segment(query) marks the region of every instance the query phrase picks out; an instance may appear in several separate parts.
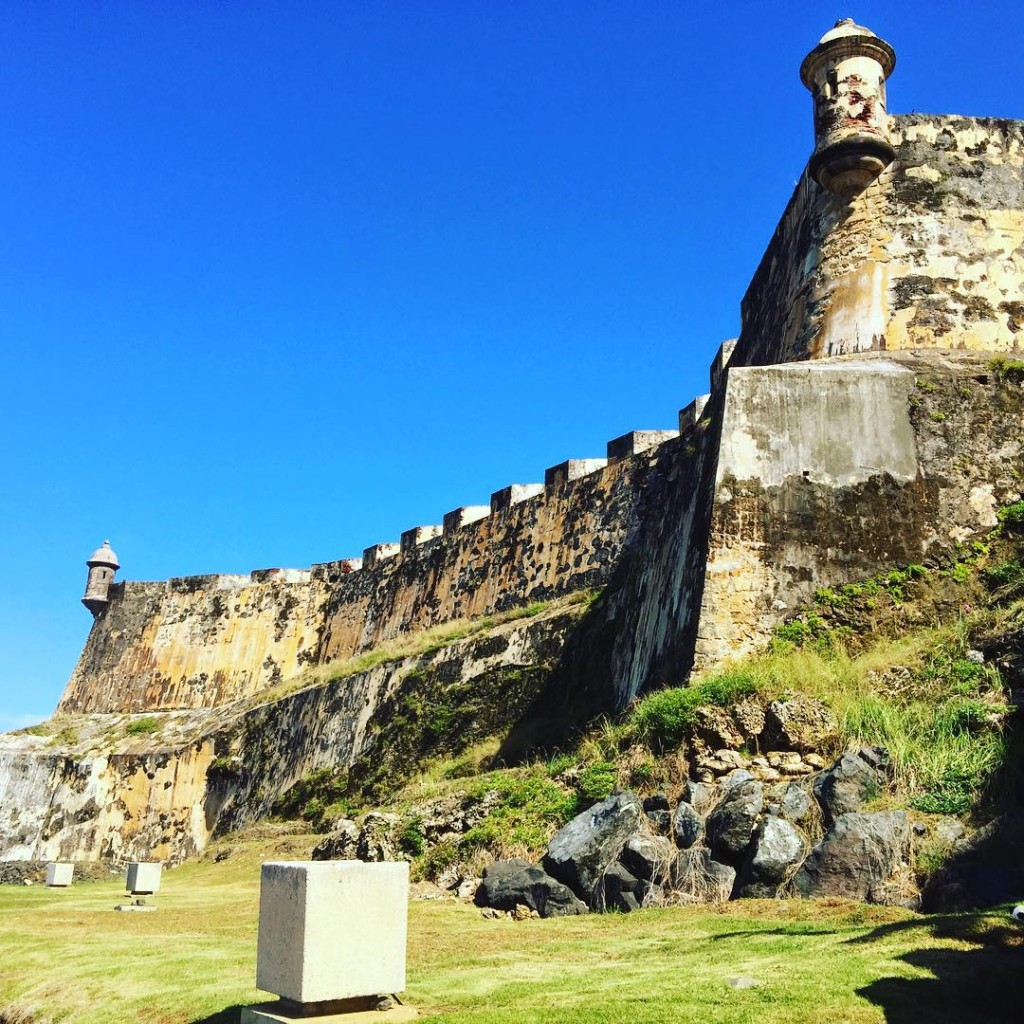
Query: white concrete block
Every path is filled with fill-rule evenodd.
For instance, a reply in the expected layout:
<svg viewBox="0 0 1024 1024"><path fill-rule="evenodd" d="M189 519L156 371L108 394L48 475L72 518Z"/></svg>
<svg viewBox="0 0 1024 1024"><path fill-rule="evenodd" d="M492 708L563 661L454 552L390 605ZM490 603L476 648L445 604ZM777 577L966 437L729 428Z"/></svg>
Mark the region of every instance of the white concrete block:
<svg viewBox="0 0 1024 1024"><path fill-rule="evenodd" d="M74 864L66 862L52 862L47 865L46 878L46 882L47 886L58 887L66 887L71 885L73 881L74 871Z"/></svg>
<svg viewBox="0 0 1024 1024"><path fill-rule="evenodd" d="M157 892L160 887L162 868L161 862L135 862L128 865L126 880L126 891L137 894L149 894Z"/></svg>
<svg viewBox="0 0 1024 1024"><path fill-rule="evenodd" d="M365 863L357 861L300 862L267 862L262 865L257 963L257 987L298 1003L323 1002L402 991L405 987L409 870L408 863Z"/></svg>

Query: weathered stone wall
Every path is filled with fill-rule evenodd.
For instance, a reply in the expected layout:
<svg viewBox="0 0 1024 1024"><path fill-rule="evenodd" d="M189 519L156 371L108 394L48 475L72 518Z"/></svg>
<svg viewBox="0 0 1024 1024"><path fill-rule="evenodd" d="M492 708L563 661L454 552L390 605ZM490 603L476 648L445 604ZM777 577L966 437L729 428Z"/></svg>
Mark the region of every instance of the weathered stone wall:
<svg viewBox="0 0 1024 1024"><path fill-rule="evenodd" d="M212 823L207 818L207 770L213 759L213 740L203 740L176 750L147 753L113 753L102 755L47 753L44 744L5 743L0 749L0 860L104 860L121 862L155 859L176 862L204 847Z"/></svg>
<svg viewBox="0 0 1024 1024"><path fill-rule="evenodd" d="M257 692L315 659L323 595L311 586L308 572L304 580L239 576L199 576L154 583L121 582L110 589L110 603L96 618L84 649L57 709L61 714L209 707Z"/></svg>
<svg viewBox="0 0 1024 1024"><path fill-rule="evenodd" d="M261 571L249 576L199 576L154 583L123 583L111 588L109 605L98 616L58 709L58 713L92 713L210 707L252 695L308 667L346 659L398 637L461 619L479 617L605 584L635 523L634 509L656 447L571 480L563 471L538 493L420 544L412 543L353 572L345 561L317 565L310 571Z"/></svg>
<svg viewBox="0 0 1024 1024"><path fill-rule="evenodd" d="M775 625L811 600L815 588L866 578L887 568L955 555L957 544L996 525L996 509L1021 498L1024 445L1024 389L993 372L985 356L912 352L729 371L695 662L700 667L763 647Z"/></svg>
<svg viewBox="0 0 1024 1024"><path fill-rule="evenodd" d="M820 358L862 351L936 347L996 352L1018 351L1024 318L1024 123L1015 120L915 115L893 117L892 137L898 157L876 182L846 204L803 174L742 302L742 333L731 365L759 365Z"/></svg>

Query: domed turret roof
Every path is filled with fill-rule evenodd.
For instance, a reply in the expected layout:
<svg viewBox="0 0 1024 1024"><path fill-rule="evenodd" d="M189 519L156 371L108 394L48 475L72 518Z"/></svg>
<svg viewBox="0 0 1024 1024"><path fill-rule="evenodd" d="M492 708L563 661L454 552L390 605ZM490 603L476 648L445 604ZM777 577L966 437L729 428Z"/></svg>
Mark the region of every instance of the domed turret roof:
<svg viewBox="0 0 1024 1024"><path fill-rule="evenodd" d="M864 26L858 25L851 19L844 19L837 22L834 27L824 34L817 45L805 58L801 65L800 76L805 86L813 91L815 87L812 79L816 70L826 61L851 56L865 56L875 60L882 66L883 74L886 78L892 73L896 62L895 52L889 43Z"/></svg>
<svg viewBox="0 0 1024 1024"><path fill-rule="evenodd" d="M876 34L864 26L858 25L850 18L837 21L832 29L825 33L819 41L819 45L841 37L856 36L863 36L877 38Z"/></svg>
<svg viewBox="0 0 1024 1024"><path fill-rule="evenodd" d="M108 540L104 540L103 545L95 551L87 561L89 567L100 565L116 569L120 567L115 553L111 548Z"/></svg>

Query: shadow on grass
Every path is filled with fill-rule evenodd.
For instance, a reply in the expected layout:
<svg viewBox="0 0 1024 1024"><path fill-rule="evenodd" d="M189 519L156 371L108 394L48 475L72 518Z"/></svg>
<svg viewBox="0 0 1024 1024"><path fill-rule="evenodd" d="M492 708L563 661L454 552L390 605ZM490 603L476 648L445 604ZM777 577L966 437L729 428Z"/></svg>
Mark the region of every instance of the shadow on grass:
<svg viewBox="0 0 1024 1024"><path fill-rule="evenodd" d="M930 973L933 977L915 978L893 977L882 978L857 990L857 994L879 1007L884 1013L887 1024L911 1024L974 1021L1018 1023L1022 1018L1021 969L1024 952L1024 933L1014 925L994 924L977 915L946 915L924 921L920 919L886 924L848 941L852 943L872 942L914 928L926 930L935 938L952 939L971 945L967 949L933 948L913 950L900 956L899 961Z"/></svg>
<svg viewBox="0 0 1024 1024"><path fill-rule="evenodd" d="M208 1016L201 1018L194 1019L190 1024L239 1024L242 1007L254 1004L235 1004Z"/></svg>

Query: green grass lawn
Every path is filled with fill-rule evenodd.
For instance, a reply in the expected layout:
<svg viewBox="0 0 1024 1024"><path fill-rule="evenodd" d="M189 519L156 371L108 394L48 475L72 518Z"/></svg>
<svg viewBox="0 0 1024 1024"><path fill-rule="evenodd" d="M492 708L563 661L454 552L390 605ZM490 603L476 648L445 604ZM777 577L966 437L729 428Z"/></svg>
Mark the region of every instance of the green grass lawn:
<svg viewBox="0 0 1024 1024"><path fill-rule="evenodd" d="M717 907L668 908L632 914L540 921L485 920L471 905L414 900L410 910L408 1000L443 1024L676 1022L786 1024L805 1022L888 1022L894 1024L1020 1020L1020 981L1024 964L1023 932L1007 920L1006 912L926 918L901 911L839 903L749 900ZM237 1020L237 1007L262 998L254 987L259 861L298 855L295 839L241 850L219 865L207 861L166 872L155 914L117 914L113 909L122 893L119 882L80 884L67 891L0 886L0 1021L174 1024L226 1024ZM757 979L758 987L736 990L727 982L738 975Z"/></svg>

